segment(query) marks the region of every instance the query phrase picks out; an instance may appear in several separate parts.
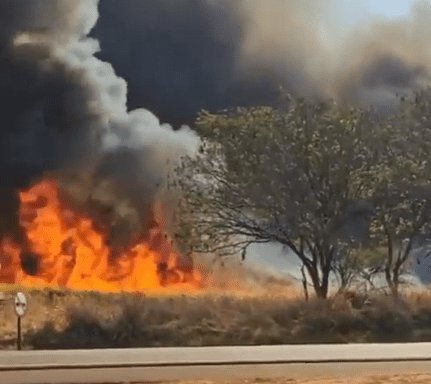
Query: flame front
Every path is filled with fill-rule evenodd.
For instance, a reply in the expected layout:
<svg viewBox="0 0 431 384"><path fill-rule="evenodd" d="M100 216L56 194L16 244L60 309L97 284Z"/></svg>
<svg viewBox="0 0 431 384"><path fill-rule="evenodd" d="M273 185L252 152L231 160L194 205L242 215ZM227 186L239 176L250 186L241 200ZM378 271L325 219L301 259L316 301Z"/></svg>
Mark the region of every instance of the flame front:
<svg viewBox="0 0 431 384"><path fill-rule="evenodd" d="M52 180L43 180L26 191L20 192L20 204L19 217L27 239L25 247L17 244L7 238L3 239L0 246L0 283L17 283L25 286L38 287L58 287L82 290L94 290L115 292L128 291L160 292L165 291L196 291L199 287L199 276L191 265L181 268L180 257L173 252L171 244L163 237L159 228L151 230L148 242L136 245L113 259L104 234L96 230L92 219L65 206L60 199L56 182ZM152 243L159 242L162 238L163 255L155 251Z"/></svg>

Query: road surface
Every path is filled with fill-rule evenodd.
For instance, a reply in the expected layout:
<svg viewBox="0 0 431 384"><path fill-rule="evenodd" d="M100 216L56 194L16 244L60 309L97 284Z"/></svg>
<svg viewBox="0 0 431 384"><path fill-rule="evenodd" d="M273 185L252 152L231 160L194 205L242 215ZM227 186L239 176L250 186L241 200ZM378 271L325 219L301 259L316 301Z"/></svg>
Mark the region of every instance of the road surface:
<svg viewBox="0 0 431 384"><path fill-rule="evenodd" d="M33 351L0 351L0 380L1 384L12 383L22 384L33 383L92 383L175 380L186 379L219 379L287 377L352 376L361 376L403 373L431 373L431 343L408 343L402 344L299 345L287 346L268 346L224 347L119 349L89 350Z"/></svg>

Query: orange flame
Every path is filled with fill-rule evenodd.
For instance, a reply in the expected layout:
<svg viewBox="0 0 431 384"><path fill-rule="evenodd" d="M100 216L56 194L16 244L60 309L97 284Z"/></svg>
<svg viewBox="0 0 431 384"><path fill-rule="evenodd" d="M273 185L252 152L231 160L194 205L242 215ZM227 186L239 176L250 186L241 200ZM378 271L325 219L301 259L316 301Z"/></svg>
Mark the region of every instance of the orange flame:
<svg viewBox="0 0 431 384"><path fill-rule="evenodd" d="M152 229L148 242L136 245L115 258L110 257L111 253L104 234L96 230L92 220L84 214L71 210L60 201L57 184L54 180L44 180L19 194L20 200L19 218L28 240L24 248L6 238L0 244L0 283L16 283L24 286L37 287L67 288L82 290L94 290L115 292L122 291L167 292L192 292L198 290L200 283L200 277L192 267L182 268L180 264L180 257L173 252L171 244L162 236L159 228ZM161 237L165 241L163 255L153 250L152 243L160 241Z"/></svg>

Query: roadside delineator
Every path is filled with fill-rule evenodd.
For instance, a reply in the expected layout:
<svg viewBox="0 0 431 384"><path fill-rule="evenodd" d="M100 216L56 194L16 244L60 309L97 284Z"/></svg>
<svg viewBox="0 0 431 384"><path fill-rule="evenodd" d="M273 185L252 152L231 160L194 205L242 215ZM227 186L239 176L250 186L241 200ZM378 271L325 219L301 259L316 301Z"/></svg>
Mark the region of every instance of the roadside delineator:
<svg viewBox="0 0 431 384"><path fill-rule="evenodd" d="M21 351L21 319L24 315L27 309L27 301L25 296L22 292L18 292L15 298L14 304L16 315L17 313L17 349Z"/></svg>

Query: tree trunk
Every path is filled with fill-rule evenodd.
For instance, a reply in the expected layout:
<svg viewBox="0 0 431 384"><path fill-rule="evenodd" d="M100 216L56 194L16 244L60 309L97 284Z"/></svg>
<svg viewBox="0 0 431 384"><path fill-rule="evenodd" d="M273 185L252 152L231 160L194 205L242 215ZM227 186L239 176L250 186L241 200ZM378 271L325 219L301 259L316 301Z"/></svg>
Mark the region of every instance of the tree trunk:
<svg viewBox="0 0 431 384"><path fill-rule="evenodd" d="M394 298L398 298L399 294L399 283L398 279L395 279L395 277L393 282L392 289L392 294Z"/></svg>
<svg viewBox="0 0 431 384"><path fill-rule="evenodd" d="M308 289L308 284L304 268L305 266L305 264L303 264L301 268L301 272L302 274L303 280L302 280L305 297L306 302L307 301L309 300ZM300 239L300 250L302 256L304 253L304 239L302 236Z"/></svg>
<svg viewBox="0 0 431 384"><path fill-rule="evenodd" d="M388 230L386 229L385 229L387 237L388 247L388 258L387 263L385 269L385 277L388 285L391 292L394 297L398 297L398 277L395 272L396 272L394 267L393 269L393 251L392 238Z"/></svg>
<svg viewBox="0 0 431 384"><path fill-rule="evenodd" d="M308 291L306 287L306 277L305 273L303 269L305 267L311 278L313 286L315 292L317 297L327 299L330 267L330 263L322 267L322 277L321 282L319 276L319 255L314 254L313 260L307 259L304 255L304 240L301 236L300 243L300 248L298 249L293 246L293 244L287 244L299 257L303 263L303 267L300 269L303 275L303 279L304 291L306 295L306 299L308 300ZM330 259L330 254L326 258L321 255L320 260L326 260ZM314 250L309 246L311 253Z"/></svg>
<svg viewBox="0 0 431 384"><path fill-rule="evenodd" d="M399 284L400 266L397 265L392 271L392 284L391 288L392 294L394 298L398 298L399 290Z"/></svg>
<svg viewBox="0 0 431 384"><path fill-rule="evenodd" d="M318 267L316 266L310 266L306 265L307 270L312 280L313 286L314 289L317 297L320 298L326 299L327 297L328 289L329 273L324 270L323 271L322 282L319 281Z"/></svg>
<svg viewBox="0 0 431 384"><path fill-rule="evenodd" d="M303 280L302 280L305 297L305 300L308 301L309 299L308 288L307 283L308 285L307 280L304 268L304 264L301 268L301 269Z"/></svg>
<svg viewBox="0 0 431 384"><path fill-rule="evenodd" d="M322 279L321 290L322 288L322 298L326 299L327 297L329 285L329 278L330 268L326 266L322 269L323 274Z"/></svg>

